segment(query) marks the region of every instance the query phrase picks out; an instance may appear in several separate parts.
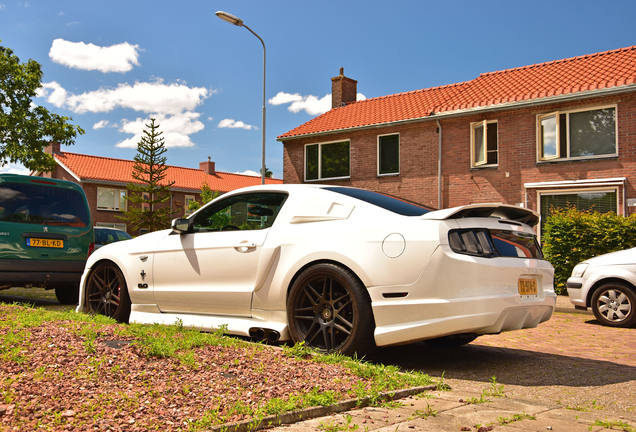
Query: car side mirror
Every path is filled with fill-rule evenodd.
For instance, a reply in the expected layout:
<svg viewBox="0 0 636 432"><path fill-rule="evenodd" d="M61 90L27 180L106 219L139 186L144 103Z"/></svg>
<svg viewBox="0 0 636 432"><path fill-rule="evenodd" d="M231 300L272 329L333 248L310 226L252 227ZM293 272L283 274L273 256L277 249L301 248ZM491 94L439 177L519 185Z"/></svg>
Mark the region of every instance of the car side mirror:
<svg viewBox="0 0 636 432"><path fill-rule="evenodd" d="M171 227L174 233L175 232L181 234L190 232L190 220L186 218L177 218L172 221Z"/></svg>

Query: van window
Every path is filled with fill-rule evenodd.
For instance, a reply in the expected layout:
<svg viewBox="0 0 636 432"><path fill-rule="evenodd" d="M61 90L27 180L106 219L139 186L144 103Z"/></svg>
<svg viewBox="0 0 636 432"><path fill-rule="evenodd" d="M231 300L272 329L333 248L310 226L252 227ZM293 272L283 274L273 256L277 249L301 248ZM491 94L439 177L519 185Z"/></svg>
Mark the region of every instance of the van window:
<svg viewBox="0 0 636 432"><path fill-rule="evenodd" d="M84 198L80 192L76 190L57 187L50 187L42 184L28 183L15 183L5 182L0 185L0 220L5 222L28 223L33 224L78 227L85 227L89 225L89 217Z"/></svg>

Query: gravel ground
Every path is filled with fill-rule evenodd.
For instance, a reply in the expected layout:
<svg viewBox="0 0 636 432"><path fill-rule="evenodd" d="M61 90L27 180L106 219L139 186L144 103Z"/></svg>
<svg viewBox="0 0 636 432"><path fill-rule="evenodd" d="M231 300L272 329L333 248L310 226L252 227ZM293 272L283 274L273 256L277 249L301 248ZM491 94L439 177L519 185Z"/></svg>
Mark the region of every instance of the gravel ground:
<svg viewBox="0 0 636 432"><path fill-rule="evenodd" d="M7 306L0 305L0 338L3 342L0 348L0 430L69 430L74 431L103 430L128 431L201 429L218 423L215 418L228 422L244 420L246 410L255 408L273 398L288 400L295 395L302 395L315 391L331 391L335 400L353 397L353 388L358 385L368 387L368 382L353 375L341 365L329 365L299 360L283 355L282 350L257 344L246 347L224 347L208 346L191 350L192 354L179 358L147 358L138 347L122 336L121 325L102 325L63 321L49 322L24 330L10 328L7 322Z"/></svg>

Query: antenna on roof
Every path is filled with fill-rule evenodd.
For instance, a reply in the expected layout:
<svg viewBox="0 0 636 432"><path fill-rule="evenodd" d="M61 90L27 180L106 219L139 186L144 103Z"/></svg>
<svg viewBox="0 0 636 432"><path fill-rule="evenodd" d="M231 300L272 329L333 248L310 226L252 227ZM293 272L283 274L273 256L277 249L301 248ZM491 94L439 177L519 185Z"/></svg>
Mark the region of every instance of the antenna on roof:
<svg viewBox="0 0 636 432"><path fill-rule="evenodd" d="M212 161L211 160L211 156L208 156L208 162Z"/></svg>

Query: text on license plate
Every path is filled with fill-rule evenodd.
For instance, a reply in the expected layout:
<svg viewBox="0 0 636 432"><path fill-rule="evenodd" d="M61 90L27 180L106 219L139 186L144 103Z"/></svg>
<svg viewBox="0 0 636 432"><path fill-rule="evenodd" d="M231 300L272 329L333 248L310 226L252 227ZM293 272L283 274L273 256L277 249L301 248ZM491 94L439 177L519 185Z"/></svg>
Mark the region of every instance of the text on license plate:
<svg viewBox="0 0 636 432"><path fill-rule="evenodd" d="M60 248L64 248L64 241L59 239L50 239L30 238L26 238L26 245L32 247L39 247Z"/></svg>
<svg viewBox="0 0 636 432"><path fill-rule="evenodd" d="M518 279L518 290L520 295L537 295L538 293L537 283L536 279Z"/></svg>

